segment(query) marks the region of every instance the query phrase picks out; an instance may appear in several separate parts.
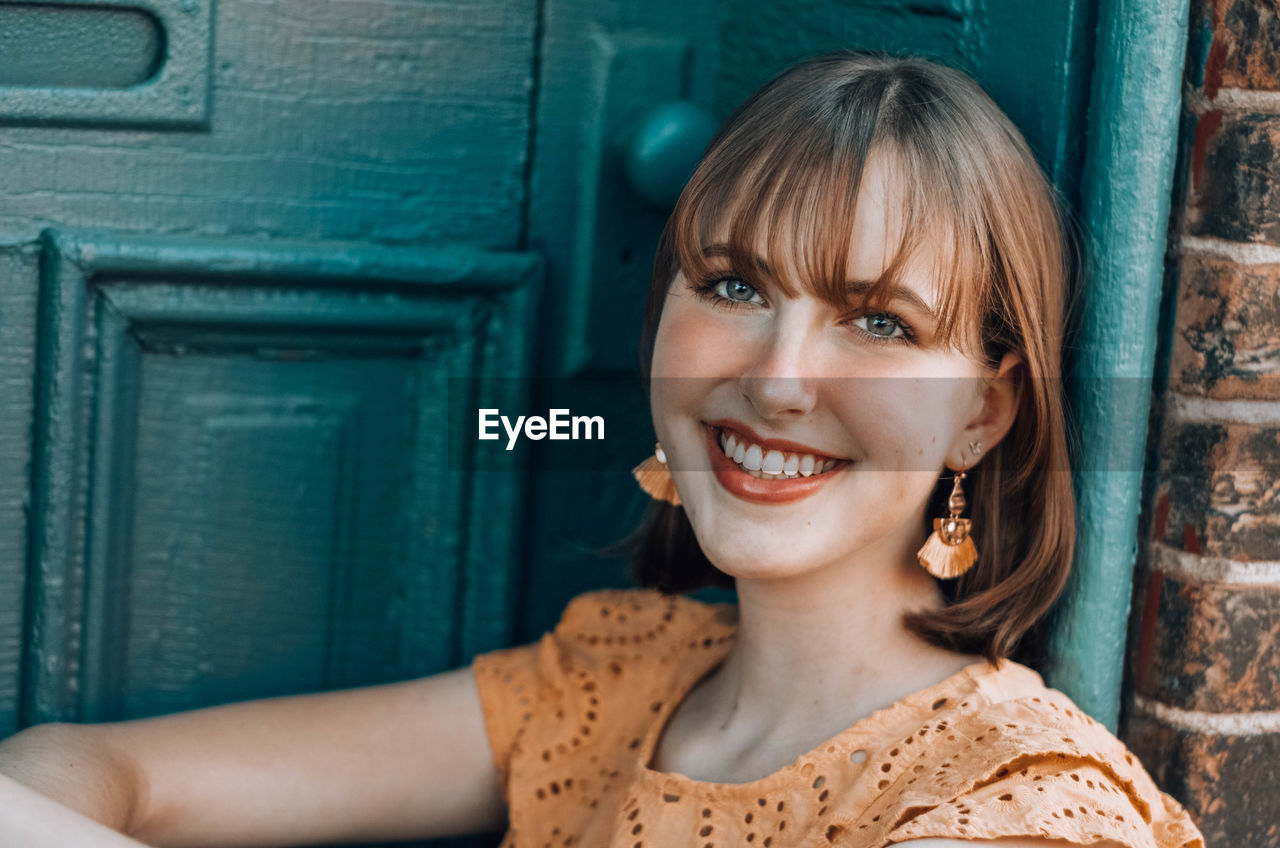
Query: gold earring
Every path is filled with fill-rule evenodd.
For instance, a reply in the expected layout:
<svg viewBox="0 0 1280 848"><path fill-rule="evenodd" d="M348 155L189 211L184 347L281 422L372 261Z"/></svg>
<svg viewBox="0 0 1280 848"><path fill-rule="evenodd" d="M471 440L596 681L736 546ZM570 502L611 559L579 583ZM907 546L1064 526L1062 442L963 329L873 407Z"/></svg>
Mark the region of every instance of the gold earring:
<svg viewBox="0 0 1280 848"><path fill-rule="evenodd" d="M679 506L681 502L670 472L666 464L666 456L659 442L655 444L654 454L632 469L632 473L642 489L653 498Z"/></svg>
<svg viewBox="0 0 1280 848"><path fill-rule="evenodd" d="M949 516L945 518L934 518L934 531L917 554L920 564L933 576L944 579L957 577L969 569L977 559L977 552L970 533L971 521L959 517L966 503L960 484L967 474L962 470L956 473L952 492L948 500Z"/></svg>

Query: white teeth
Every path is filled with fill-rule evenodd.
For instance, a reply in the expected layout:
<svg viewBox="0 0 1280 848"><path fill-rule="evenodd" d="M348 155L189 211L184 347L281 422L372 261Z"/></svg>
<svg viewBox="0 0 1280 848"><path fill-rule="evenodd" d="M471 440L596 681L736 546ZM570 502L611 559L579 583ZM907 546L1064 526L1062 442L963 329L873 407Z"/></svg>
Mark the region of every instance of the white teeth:
<svg viewBox="0 0 1280 848"><path fill-rule="evenodd" d="M751 475L763 479L793 479L823 473L836 467L840 462L834 459L820 460L812 454L786 454L777 450L765 451L757 445L738 442L735 436L722 431L719 440L723 452Z"/></svg>

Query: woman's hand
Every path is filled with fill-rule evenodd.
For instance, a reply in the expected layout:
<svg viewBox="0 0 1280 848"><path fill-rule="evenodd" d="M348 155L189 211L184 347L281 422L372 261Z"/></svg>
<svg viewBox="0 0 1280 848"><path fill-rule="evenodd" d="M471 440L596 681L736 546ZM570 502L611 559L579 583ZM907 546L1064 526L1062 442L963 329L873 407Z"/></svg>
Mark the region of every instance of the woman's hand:
<svg viewBox="0 0 1280 848"><path fill-rule="evenodd" d="M0 773L0 844L18 846L25 848L65 848L72 845L82 848L142 848L143 844L116 832L52 800L5 775Z"/></svg>

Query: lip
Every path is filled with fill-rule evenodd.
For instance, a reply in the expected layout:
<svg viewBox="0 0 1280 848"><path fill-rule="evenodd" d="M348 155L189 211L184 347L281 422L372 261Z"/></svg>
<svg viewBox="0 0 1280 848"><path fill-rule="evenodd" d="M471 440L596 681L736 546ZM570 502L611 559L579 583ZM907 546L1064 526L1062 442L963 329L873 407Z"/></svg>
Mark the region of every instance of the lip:
<svg viewBox="0 0 1280 848"><path fill-rule="evenodd" d="M706 422L704 429L713 472L716 478L725 489L737 497L750 502L772 505L792 503L810 497L832 480L850 463L846 461L830 471L810 476L791 479L768 480L755 477L745 472L724 453L719 444L717 433L721 426L712 422ZM798 453L812 453L809 449L792 447L784 449ZM776 439L770 446L775 448L779 443Z"/></svg>

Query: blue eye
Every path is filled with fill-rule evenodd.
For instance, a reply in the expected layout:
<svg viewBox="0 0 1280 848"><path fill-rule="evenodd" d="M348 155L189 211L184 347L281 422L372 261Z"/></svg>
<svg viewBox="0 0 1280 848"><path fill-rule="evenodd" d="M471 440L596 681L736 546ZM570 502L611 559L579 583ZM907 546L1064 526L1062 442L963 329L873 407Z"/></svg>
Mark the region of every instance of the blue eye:
<svg viewBox="0 0 1280 848"><path fill-rule="evenodd" d="M889 339L905 335L905 331L901 322L890 313L876 313L853 320L858 321L866 321L867 325L863 329L871 335L885 339Z"/></svg>
<svg viewBox="0 0 1280 848"><path fill-rule="evenodd" d="M692 286L696 295L719 307L733 309L750 304L755 297L759 297L759 292L755 287L738 277L730 276L723 276L706 279ZM725 294L719 293L723 286Z"/></svg>
<svg viewBox="0 0 1280 848"><path fill-rule="evenodd" d="M726 294L730 299L737 300L741 302L748 302L752 297L756 293L754 287L744 281L734 278L722 281L726 287Z"/></svg>

